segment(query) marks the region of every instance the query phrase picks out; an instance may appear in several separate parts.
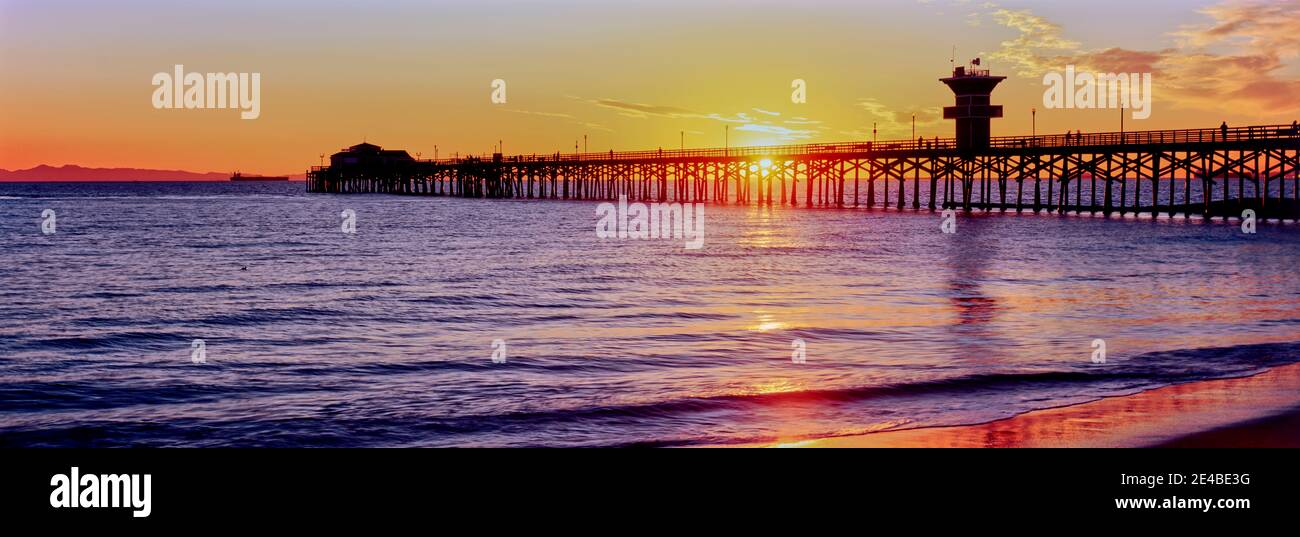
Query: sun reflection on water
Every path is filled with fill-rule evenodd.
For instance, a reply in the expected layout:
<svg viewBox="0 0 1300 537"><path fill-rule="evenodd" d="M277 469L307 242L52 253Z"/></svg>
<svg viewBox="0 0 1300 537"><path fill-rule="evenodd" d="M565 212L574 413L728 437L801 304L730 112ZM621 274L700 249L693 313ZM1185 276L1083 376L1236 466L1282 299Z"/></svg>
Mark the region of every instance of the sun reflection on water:
<svg viewBox="0 0 1300 537"><path fill-rule="evenodd" d="M787 322L777 320L771 313L758 312L757 323L746 328L751 331L765 332L785 329L789 327Z"/></svg>

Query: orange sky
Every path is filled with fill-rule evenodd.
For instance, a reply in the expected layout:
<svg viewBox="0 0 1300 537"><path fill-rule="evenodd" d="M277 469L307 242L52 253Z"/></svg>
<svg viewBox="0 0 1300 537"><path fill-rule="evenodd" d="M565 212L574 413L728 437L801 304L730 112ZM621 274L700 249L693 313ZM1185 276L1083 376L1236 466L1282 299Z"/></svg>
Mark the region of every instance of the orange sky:
<svg viewBox="0 0 1300 537"><path fill-rule="evenodd" d="M586 133L592 151L677 147L681 130L689 147L722 146L728 124L732 146L867 139L875 122L882 138L910 137L913 112L921 136L949 135L952 127L938 118L939 107L951 103L951 93L935 79L946 75L953 45L960 63L978 55L997 73L1011 77L993 96L1006 107L1006 118L994 121L994 134L1029 134L1034 106L1039 133L1119 129L1119 112L1111 110L1045 110L1041 74L1071 63L1092 70L1153 72L1155 97L1151 119L1126 123L1129 130L1292 122L1299 114L1300 0L1276 2L1101 1L1082 3L945 0L825 1L800 2L703 0L644 3L577 1L386 2L382 3L227 1L199 7L187 3L0 0L0 168L15 169L45 164L298 174L324 154L363 140L424 154L486 153L501 139L507 153L569 151ZM261 75L261 117L242 121L237 110L157 110L151 105L152 77L179 64L198 72L255 72ZM490 103L490 82L507 81L507 104ZM808 81L807 103L791 103L791 80Z"/></svg>

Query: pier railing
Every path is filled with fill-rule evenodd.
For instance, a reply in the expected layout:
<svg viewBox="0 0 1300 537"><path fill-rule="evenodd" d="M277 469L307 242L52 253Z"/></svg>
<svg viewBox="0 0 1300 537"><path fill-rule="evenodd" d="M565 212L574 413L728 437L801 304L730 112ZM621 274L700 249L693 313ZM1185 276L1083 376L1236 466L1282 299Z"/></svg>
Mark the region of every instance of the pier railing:
<svg viewBox="0 0 1300 537"><path fill-rule="evenodd" d="M864 141L722 148L676 149L511 155L500 157L503 162L603 161L646 160L717 159L763 157L797 157L927 150L956 150L956 138L922 138L916 139L877 141ZM1085 147L1152 144L1225 143L1274 139L1300 139L1300 132L1295 125L1262 125L1224 128L1038 135L993 137L989 147L998 149ZM453 165L465 162L494 160L494 155L475 155L458 158L420 161L435 164Z"/></svg>
<svg viewBox="0 0 1300 537"><path fill-rule="evenodd" d="M991 140L991 146L998 148L1047 147L1090 146L1107 146L1137 144L1227 143L1259 140L1300 138L1295 125L1267 125L1208 129L1198 129L1067 134L1018 137L996 137Z"/></svg>

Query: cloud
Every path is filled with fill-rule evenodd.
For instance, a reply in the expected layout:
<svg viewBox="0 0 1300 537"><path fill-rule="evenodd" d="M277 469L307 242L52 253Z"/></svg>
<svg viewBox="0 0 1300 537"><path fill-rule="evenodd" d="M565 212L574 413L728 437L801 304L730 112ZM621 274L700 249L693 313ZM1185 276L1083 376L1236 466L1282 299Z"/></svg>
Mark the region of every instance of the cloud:
<svg viewBox="0 0 1300 537"><path fill-rule="evenodd" d="M1300 54L1300 1L1291 0L1265 2L1228 2L1206 8L1199 11L1213 20L1208 25L1185 27L1173 35L1183 38L1185 45L1201 47L1228 42L1236 42L1259 55L1278 58L1292 58Z"/></svg>
<svg viewBox="0 0 1300 537"><path fill-rule="evenodd" d="M614 110L622 116L641 119L657 118L699 120L712 121L735 125L734 130L739 132L758 133L776 137L780 141L792 141L806 140L815 136L824 127L814 127L822 122L803 117L795 117L781 122L792 127L780 125L767 117L779 117L782 113L759 108L750 108L757 116L744 111L731 114L698 112L683 107L640 103L605 98L599 99L586 99L571 97L597 106ZM802 125L809 128L793 128Z"/></svg>
<svg viewBox="0 0 1300 537"><path fill-rule="evenodd" d="M694 117L704 119L708 119L728 123L747 123L755 121L753 117L748 115L747 113L742 112L732 116L725 116L720 114L714 113L702 115L691 116Z"/></svg>
<svg viewBox="0 0 1300 537"><path fill-rule="evenodd" d="M614 132L614 130L598 123L590 122L583 122L575 122L575 124L585 127L589 129L598 130L608 132Z"/></svg>
<svg viewBox="0 0 1300 537"><path fill-rule="evenodd" d="M992 14L992 18L999 24L1019 31L1019 35L1014 39L1002 42L999 50L989 55L992 59L1007 62L1019 75L1037 77L1045 70L1047 65L1057 68L1053 62L1053 57L1048 55L1048 51L1074 51L1080 47L1080 43L1064 38L1062 27L1027 10L1012 10L997 8Z"/></svg>
<svg viewBox="0 0 1300 537"><path fill-rule="evenodd" d="M669 118L669 120L692 120L715 121L736 125L735 130L741 133L753 133L771 135L784 142L795 142L812 138L816 133L816 129L795 129L791 127L778 125L773 121L760 119L747 112L738 112L734 114L696 112L691 109L659 104L631 103L629 101L613 99L576 99L618 112L620 116L636 118ZM814 121L804 117L796 117L783 123L788 125L801 126L819 125L821 121ZM781 113L759 108L751 108L750 111L770 117L779 117Z"/></svg>
<svg viewBox="0 0 1300 537"><path fill-rule="evenodd" d="M570 120L566 123L582 126L589 129L613 132L613 130L603 125L597 123L580 120L571 114L556 112L533 111L518 109L502 109L503 111L518 114L540 117L545 118Z"/></svg>
<svg viewBox="0 0 1300 537"><path fill-rule="evenodd" d="M774 135L785 141L789 141L804 140L812 138L817 131L809 130L792 129L785 127L768 124L746 124L736 129L737 131Z"/></svg>
<svg viewBox="0 0 1300 537"><path fill-rule="evenodd" d="M795 125L819 125L822 123L821 121L813 120L803 117L795 117L790 119L783 121L784 124Z"/></svg>
<svg viewBox="0 0 1300 537"><path fill-rule="evenodd" d="M1300 0L1274 1L1228 1L1200 10L1208 20L1203 23L1185 26L1170 34L1181 46L1149 51L1114 48L1087 51L1079 43L1065 38L1061 26L1025 10L1014 11L998 8L991 14L999 24L1019 31L1018 37L1002 43L1000 49L989 55L991 59L1008 62L1017 74L1032 78L1073 65L1081 71L1143 73L1152 73L1157 107L1165 103L1206 110L1225 110L1272 118L1300 111L1300 81L1286 74L1287 61L1300 55Z"/></svg>
<svg viewBox="0 0 1300 537"><path fill-rule="evenodd" d="M922 128L942 123L942 118L939 107L908 107L896 108L890 107L873 98L860 98L856 104L875 120L876 126L882 136L889 137L910 136L913 118L915 115L916 127ZM842 133L857 137L861 137L862 132L854 130Z"/></svg>
<svg viewBox="0 0 1300 537"><path fill-rule="evenodd" d="M504 111L521 114L538 116L556 118L573 118L572 115L564 113L546 112L532 111L517 109L504 109Z"/></svg>
<svg viewBox="0 0 1300 537"><path fill-rule="evenodd" d="M639 117L654 116L675 118L680 117L694 117L699 115L689 110L672 106L665 106L626 102L612 99L597 99L590 101L598 106L619 110L633 117Z"/></svg>

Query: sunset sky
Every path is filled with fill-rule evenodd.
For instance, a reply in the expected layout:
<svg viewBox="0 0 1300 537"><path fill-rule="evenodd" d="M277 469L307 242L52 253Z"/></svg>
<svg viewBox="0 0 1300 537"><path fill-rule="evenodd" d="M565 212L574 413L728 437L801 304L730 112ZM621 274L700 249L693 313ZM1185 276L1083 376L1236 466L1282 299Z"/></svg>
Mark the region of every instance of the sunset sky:
<svg viewBox="0 0 1300 537"><path fill-rule="evenodd" d="M15 169L45 164L298 174L325 153L362 141L424 154L487 153L502 139L507 153L568 152L586 133L592 151L672 148L685 130L687 147L722 146L727 124L731 146L868 139L875 121L883 138L909 137L914 112L920 136L950 135L953 126L939 119L939 108L952 102L951 92L936 80L948 73L952 46L959 64L979 55L993 72L1011 77L993 94L1007 116L994 122L994 135L1030 133L1032 107L1036 107L1038 133L1119 129L1117 110L1044 110L1042 73L1072 63L1085 70L1153 72L1155 96L1150 120L1126 122L1130 130L1289 122L1300 116L1300 0L1268 2L1120 1L837 0L471 1L223 1L219 2L0 0L0 168ZM151 104L151 77L178 64L197 72L257 72L262 79L260 119L240 120L238 110L156 110ZM792 79L808 82L807 104L790 103ZM507 81L507 104L490 103L492 79Z"/></svg>

